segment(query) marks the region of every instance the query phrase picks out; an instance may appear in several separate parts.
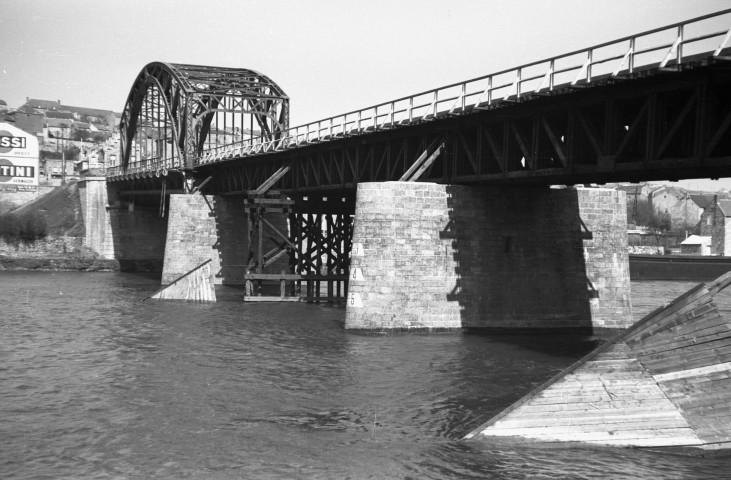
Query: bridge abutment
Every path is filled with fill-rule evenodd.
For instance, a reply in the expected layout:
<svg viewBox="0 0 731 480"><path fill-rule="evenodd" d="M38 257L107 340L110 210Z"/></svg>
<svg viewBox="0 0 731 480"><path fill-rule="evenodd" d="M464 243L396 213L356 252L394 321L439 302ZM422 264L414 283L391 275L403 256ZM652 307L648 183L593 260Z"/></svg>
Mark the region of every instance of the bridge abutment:
<svg viewBox="0 0 731 480"><path fill-rule="evenodd" d="M116 258L110 216L108 212L108 189L106 177L86 177L78 182L80 201L85 229L84 245L98 254L101 258L110 259Z"/></svg>
<svg viewBox="0 0 731 480"><path fill-rule="evenodd" d="M347 329L428 329L492 328L571 329L623 328L632 324L626 230L626 200L624 193L608 189L581 188L573 189L450 186L427 183L386 182L358 184L346 321Z"/></svg>
<svg viewBox="0 0 731 480"><path fill-rule="evenodd" d="M97 253L101 258L118 259L122 271L136 271L161 272L167 226L167 218L160 217L158 205L148 205L139 198L137 203L131 198L120 195L119 187L108 183L105 177L87 177L79 181L79 191L85 228L85 246Z"/></svg>

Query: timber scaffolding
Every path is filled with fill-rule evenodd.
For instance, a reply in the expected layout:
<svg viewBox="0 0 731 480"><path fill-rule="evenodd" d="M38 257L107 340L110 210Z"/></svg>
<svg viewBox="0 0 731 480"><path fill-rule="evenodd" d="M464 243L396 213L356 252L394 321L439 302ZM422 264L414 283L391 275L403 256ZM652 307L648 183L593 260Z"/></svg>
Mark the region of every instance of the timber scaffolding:
<svg viewBox="0 0 731 480"><path fill-rule="evenodd" d="M684 447L706 450L731 449L731 323L721 316L712 298L731 283L731 272L708 284L700 284L667 305L652 312L623 332L551 379L466 436L511 437L548 442L573 442L630 447Z"/></svg>
<svg viewBox="0 0 731 480"><path fill-rule="evenodd" d="M353 201L336 195L328 201L328 197L312 197L300 196L297 200L270 188L289 171L290 166L283 166L258 188L247 192L244 205L247 212L248 234L248 262L245 266L244 281L245 285L244 302L263 302L294 301L344 303L347 295L349 260L349 253L351 248ZM284 257L288 258L286 268L282 268L282 262L276 263ZM285 221L278 224L270 215Z"/></svg>

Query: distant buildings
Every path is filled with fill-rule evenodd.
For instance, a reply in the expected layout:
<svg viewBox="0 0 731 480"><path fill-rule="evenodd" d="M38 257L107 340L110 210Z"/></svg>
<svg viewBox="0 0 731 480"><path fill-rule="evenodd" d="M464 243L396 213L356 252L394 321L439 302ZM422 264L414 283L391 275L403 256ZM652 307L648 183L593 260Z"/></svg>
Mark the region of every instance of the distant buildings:
<svg viewBox="0 0 731 480"><path fill-rule="evenodd" d="M626 192L629 230L628 237L631 253L660 253L673 251L685 254L731 256L731 200L725 192L715 193L691 192L675 185L643 184L622 184L615 187ZM669 216L669 231L658 229L659 222L648 222L650 213L656 217Z"/></svg>
<svg viewBox="0 0 731 480"><path fill-rule="evenodd" d="M105 159L118 156L119 142L119 120L121 115L108 110L63 105L60 100L55 101L26 98L26 102L16 109L10 109L5 101L0 100L0 120L13 123L24 131L36 135L39 141L41 160L40 172L42 182L53 185L78 176L80 172L91 167L103 167Z"/></svg>
<svg viewBox="0 0 731 480"><path fill-rule="evenodd" d="M700 229L700 235L711 238L708 254L713 255L731 256L731 200L725 198L721 198L717 195L696 195L692 198L704 210L699 223Z"/></svg>
<svg viewBox="0 0 731 480"><path fill-rule="evenodd" d="M648 199L654 211L670 215L671 222L671 226L673 230L692 228L697 224L701 217L703 211L691 198L691 193L682 188L673 186L663 185L658 185L651 189L648 195Z"/></svg>
<svg viewBox="0 0 731 480"><path fill-rule="evenodd" d="M680 253L687 255L711 255L711 248L712 238L709 236L705 236L691 235L680 244Z"/></svg>

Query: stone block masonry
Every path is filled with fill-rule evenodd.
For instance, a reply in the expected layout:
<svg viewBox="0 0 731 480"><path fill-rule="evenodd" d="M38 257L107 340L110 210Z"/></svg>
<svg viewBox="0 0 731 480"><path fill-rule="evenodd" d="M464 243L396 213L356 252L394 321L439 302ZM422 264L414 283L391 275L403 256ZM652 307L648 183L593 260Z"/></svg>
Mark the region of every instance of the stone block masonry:
<svg viewBox="0 0 731 480"><path fill-rule="evenodd" d="M243 197L230 197L178 194L170 196L169 216L165 249L162 283L167 284L211 258L216 284L243 284L246 268L249 258L248 233L248 213L245 207ZM286 216L281 213L273 212L267 214L267 219L283 232L287 232ZM274 262L265 273L277 273L287 267L289 258L285 257Z"/></svg>
<svg viewBox="0 0 731 480"><path fill-rule="evenodd" d="M566 329L623 328L631 323L629 268L627 253L625 199L624 193L608 189L505 188L453 186L422 183L387 182L358 184L349 291L346 313L346 329L363 329L558 328Z"/></svg>
<svg viewBox="0 0 731 480"><path fill-rule="evenodd" d="M211 267L214 273L216 284L243 283L243 266L246 262L246 216L241 199L193 194L176 194L170 196L169 217L163 269L162 283L167 284L201 264L207 260L212 259Z"/></svg>
<svg viewBox="0 0 731 480"><path fill-rule="evenodd" d="M108 195L106 177L88 177L78 183L80 199L86 234L84 245L98 254L102 258L110 259L115 258L114 242L111 218L108 212Z"/></svg>

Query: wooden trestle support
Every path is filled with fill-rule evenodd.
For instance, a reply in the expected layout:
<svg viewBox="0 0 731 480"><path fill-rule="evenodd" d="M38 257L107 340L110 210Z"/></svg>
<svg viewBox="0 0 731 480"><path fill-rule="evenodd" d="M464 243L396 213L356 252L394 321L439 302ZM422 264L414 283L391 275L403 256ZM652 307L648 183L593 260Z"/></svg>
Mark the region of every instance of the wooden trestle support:
<svg viewBox="0 0 731 480"><path fill-rule="evenodd" d="M244 301L281 301L344 302L347 295L349 256L351 248L354 202L353 196L333 195L287 195L270 189L290 168L284 166L256 190L248 192L245 202L245 207L248 213L248 258L245 276L245 290Z"/></svg>

